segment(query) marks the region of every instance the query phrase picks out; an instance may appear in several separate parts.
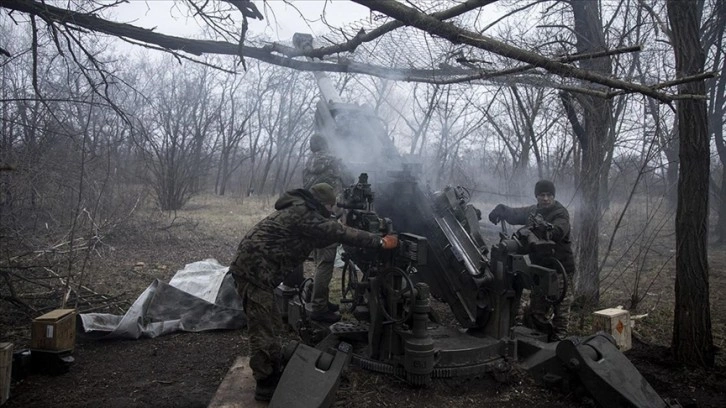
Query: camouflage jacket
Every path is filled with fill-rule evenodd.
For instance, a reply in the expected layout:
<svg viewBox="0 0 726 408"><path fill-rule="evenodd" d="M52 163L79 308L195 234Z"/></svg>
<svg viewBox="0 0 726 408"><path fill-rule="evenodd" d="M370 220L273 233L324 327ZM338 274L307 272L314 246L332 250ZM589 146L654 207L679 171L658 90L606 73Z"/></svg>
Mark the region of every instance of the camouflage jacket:
<svg viewBox="0 0 726 408"><path fill-rule="evenodd" d="M251 229L240 242L235 259L229 268L232 273L259 287L272 289L278 285L293 268L303 263L313 249L326 247L336 242L358 247L378 248L381 244L380 236L345 226L330 218L330 213L306 190L299 189L285 192L275 204L276 211L262 220Z"/></svg>
<svg viewBox="0 0 726 408"><path fill-rule="evenodd" d="M506 206L502 219L512 225L528 225L531 214L540 214L546 222L550 223L553 227L552 234L552 239L555 243L555 256L563 265L570 274L574 273L575 268L573 251L571 245L571 231L569 214L566 208L556 200L551 207L541 208L536 205L514 208Z"/></svg>
<svg viewBox="0 0 726 408"><path fill-rule="evenodd" d="M303 188L308 189L315 184L322 183L329 183L334 189L339 194L347 185L352 183L352 180L341 160L333 156L327 149L314 152L309 157L303 170Z"/></svg>

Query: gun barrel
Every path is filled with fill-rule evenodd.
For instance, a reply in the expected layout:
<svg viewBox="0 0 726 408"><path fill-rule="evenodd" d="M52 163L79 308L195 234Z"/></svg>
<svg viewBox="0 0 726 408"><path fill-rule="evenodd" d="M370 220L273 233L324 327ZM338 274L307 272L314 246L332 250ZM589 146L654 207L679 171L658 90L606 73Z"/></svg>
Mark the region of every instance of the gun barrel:
<svg viewBox="0 0 726 408"><path fill-rule="evenodd" d="M328 103L342 103L343 101L333 85L329 77L323 72L316 72L313 73L321 93L323 100ZM313 47L312 43L313 39L310 34L296 33L293 36L293 43L295 47L303 51L311 51ZM306 57L307 60L313 61L313 57Z"/></svg>

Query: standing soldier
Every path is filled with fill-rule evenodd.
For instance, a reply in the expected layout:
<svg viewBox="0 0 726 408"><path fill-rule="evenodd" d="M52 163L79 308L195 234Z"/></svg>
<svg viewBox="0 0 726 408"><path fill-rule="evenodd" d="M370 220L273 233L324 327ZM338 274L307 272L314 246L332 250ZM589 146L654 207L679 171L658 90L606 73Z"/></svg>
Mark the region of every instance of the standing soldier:
<svg viewBox="0 0 726 408"><path fill-rule="evenodd" d="M398 238L393 235L381 236L345 226L330 217L336 198L334 190L329 184L321 183L312 186L309 190L299 189L286 192L275 203L276 211L255 225L240 242L235 259L229 268L235 280L238 292L242 298L247 320L250 349L250 367L256 380L255 399L262 401L270 400L281 375L281 335L283 331L283 321L275 304L273 291L295 267L303 263L313 248L325 248L336 242L361 247L392 249L398 245Z"/></svg>
<svg viewBox="0 0 726 408"><path fill-rule="evenodd" d="M326 139L317 133L310 137L310 149L312 153L306 163L303 173L303 185L306 189L318 183L327 183L334 188L336 195L340 195L348 182L349 175L340 159L330 153ZM310 317L312 320L330 323L340 320L339 306L329 301L329 286L332 278L338 245L335 243L327 247L313 250L315 269ZM334 214L340 216L340 210Z"/></svg>
<svg viewBox="0 0 726 408"><path fill-rule="evenodd" d="M551 239L555 242L555 249L554 256L563 266L567 275L568 282L572 282L575 271L574 255L571 246L569 213L565 207L555 199L555 188L554 183L548 180L541 180L536 183L535 188L536 205L514 208L499 204L489 213L489 219L492 223L496 224L503 220L513 225L526 225L537 215L541 215L544 221L552 225ZM553 315L551 323L553 329L552 340L563 340L567 334L571 301L571 293L567 293L562 301L554 306ZM533 296L530 300L529 312L535 321L541 323L549 322L546 316L549 304L544 297L537 297Z"/></svg>

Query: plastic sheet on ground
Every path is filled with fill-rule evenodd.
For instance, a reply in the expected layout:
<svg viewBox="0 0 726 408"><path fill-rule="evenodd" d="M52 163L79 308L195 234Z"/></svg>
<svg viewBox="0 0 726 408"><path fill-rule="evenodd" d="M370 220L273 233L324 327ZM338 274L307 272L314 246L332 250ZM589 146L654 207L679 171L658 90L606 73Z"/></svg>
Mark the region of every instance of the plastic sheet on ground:
<svg viewBox="0 0 726 408"><path fill-rule="evenodd" d="M168 284L156 279L137 299L123 316L99 313L80 314L83 330L105 339L119 338L136 339L143 337L155 337L177 331L187 331L194 332L219 329L235 329L244 327L246 319L242 309L242 302L235 289L234 279L228 272L228 267L220 265L214 258L189 264L175 274Z"/></svg>

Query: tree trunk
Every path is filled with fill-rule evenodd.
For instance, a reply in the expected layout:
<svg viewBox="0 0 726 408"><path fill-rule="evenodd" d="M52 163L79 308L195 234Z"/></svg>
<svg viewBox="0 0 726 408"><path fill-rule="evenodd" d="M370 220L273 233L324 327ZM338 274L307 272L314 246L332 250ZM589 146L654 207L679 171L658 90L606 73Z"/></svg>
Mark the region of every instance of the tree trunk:
<svg viewBox="0 0 726 408"><path fill-rule="evenodd" d="M710 150L706 108L706 101L702 99L684 99L678 101L677 108L680 148L680 170L678 184L678 205L676 217L676 269L673 341L672 345L675 358L682 363L709 367L714 365L714 354L710 312L707 250ZM705 55L700 41L699 30L703 1L667 0L668 16L672 29L672 41L675 55L677 78L701 73L705 65ZM704 80L686 83L679 87L679 94L690 95L706 95Z"/></svg>
<svg viewBox="0 0 726 408"><path fill-rule="evenodd" d="M726 31L726 3L718 2L712 16L717 17L709 19L713 30L712 34L706 38L706 42L710 42L713 50L713 65L710 69L720 71L719 76L708 80L706 84L709 94L708 116L709 120L709 129L713 134L713 138L721 164L721 177L720 188L716 189L715 194L717 201L717 207L718 221L716 227L716 231L718 238L718 243L722 245L726 244L726 143L724 139L723 126L726 119L726 71L724 35ZM707 47L704 42L704 52Z"/></svg>
<svg viewBox="0 0 726 408"><path fill-rule="evenodd" d="M655 131L662 151L666 157L666 170L664 184L664 193L667 201L671 209L677 209L677 203L678 161L678 148L677 131L674 129L670 132L662 127L659 107L656 101L649 99L647 102L652 116L655 123ZM677 119L675 125L677 129Z"/></svg>
<svg viewBox="0 0 726 408"><path fill-rule="evenodd" d="M599 304L599 223L602 213L602 178L607 176L607 169L604 162L612 143L609 136L612 114L611 101L596 97L580 95L578 99L583 110L583 114L580 138L582 150L580 181L582 205L578 214L579 224L577 231L579 268L575 288L575 292L579 302L588 308ZM573 11L575 32L577 37L577 50L580 54L606 50L602 21L598 13L599 9L597 0L579 0L570 2ZM580 61L580 68L610 76L612 69L610 56ZM568 115L571 121L574 115Z"/></svg>
<svg viewBox="0 0 726 408"><path fill-rule="evenodd" d="M217 179L217 195L224 196L226 192L226 186L228 182L229 176L229 153L230 153L228 149L224 149L222 155L222 162L218 170Z"/></svg>

